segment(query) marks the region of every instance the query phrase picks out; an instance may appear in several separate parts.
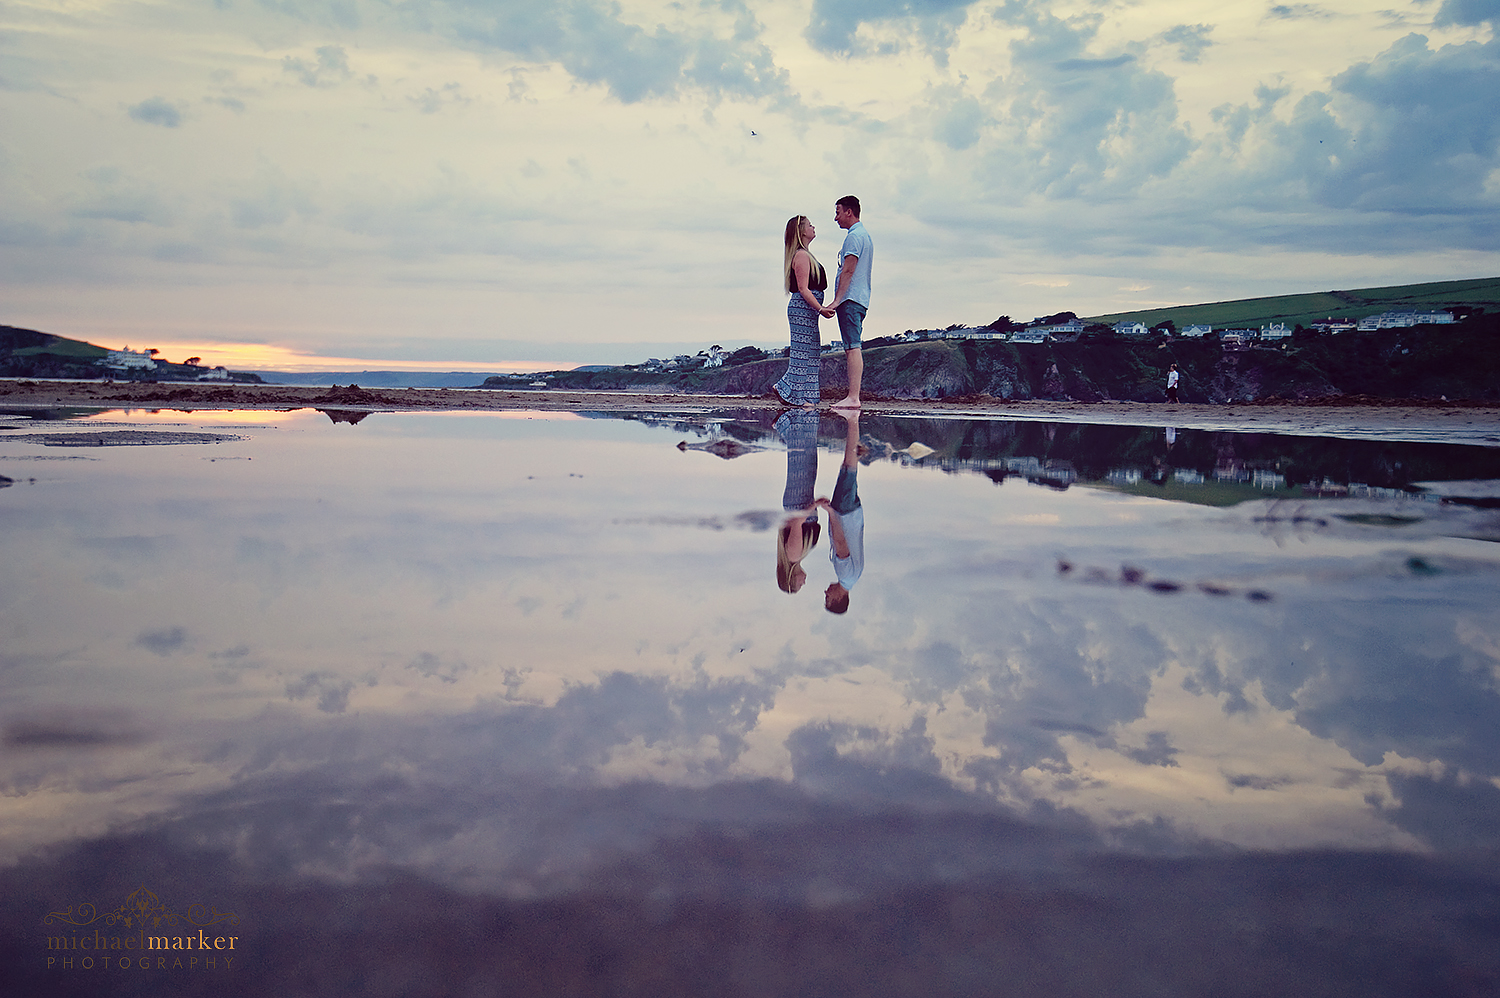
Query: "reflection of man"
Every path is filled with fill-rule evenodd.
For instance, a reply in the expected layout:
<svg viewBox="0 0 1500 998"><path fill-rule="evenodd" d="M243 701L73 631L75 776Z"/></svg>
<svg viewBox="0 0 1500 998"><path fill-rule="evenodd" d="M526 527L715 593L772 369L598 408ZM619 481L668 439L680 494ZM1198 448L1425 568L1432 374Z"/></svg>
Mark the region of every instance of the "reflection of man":
<svg viewBox="0 0 1500 998"><path fill-rule="evenodd" d="M846 368L849 385L846 397L834 404L835 408L859 408L863 365L861 349L862 323L869 307L873 253L873 242L860 220L860 201L851 195L838 199L835 208L835 221L847 231L839 255L835 297L829 309L836 313L845 350Z"/></svg>
<svg viewBox="0 0 1500 998"><path fill-rule="evenodd" d="M836 614L845 613L849 609L850 591L862 574L864 566L864 512L857 490L859 412L839 413L847 422L844 456L831 500L826 498L817 500L817 504L829 509L830 557L837 580L825 590L825 609Z"/></svg>

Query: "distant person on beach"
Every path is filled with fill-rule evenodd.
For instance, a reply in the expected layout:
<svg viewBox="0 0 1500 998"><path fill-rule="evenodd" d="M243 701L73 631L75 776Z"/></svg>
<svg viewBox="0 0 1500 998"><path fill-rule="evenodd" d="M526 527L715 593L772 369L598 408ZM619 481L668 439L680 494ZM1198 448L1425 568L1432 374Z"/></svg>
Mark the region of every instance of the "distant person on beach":
<svg viewBox="0 0 1500 998"><path fill-rule="evenodd" d="M810 252L809 245L816 235L815 227L806 216L797 215L787 221L784 239L784 288L790 295L787 310L790 332L789 362L785 373L773 389L782 403L791 407L814 407L819 400L819 381L821 342L819 327L819 315L832 315L823 309L824 292L828 285L825 269Z"/></svg>
<svg viewBox="0 0 1500 998"><path fill-rule="evenodd" d="M807 580L801 561L816 544L821 532L814 496L817 466L817 441L818 413L812 409L795 409L784 413L776 420L775 427L787 447L787 469L783 500L784 517L777 530L777 583L782 592L797 593Z"/></svg>
<svg viewBox="0 0 1500 998"><path fill-rule="evenodd" d="M857 411L839 413L846 421L846 439L843 459L831 499L818 499L816 504L829 510L830 558L837 580L825 589L825 608L833 614L847 613L850 603L850 591L862 575L864 564L864 511L857 489L859 415Z"/></svg>
<svg viewBox="0 0 1500 998"><path fill-rule="evenodd" d="M850 195L838 199L835 208L835 220L840 227L847 230L839 255L834 301L830 307L837 316L844 347L849 390L845 398L834 404L836 408L859 408L863 365L861 349L862 325L869 306L873 255L873 241L860 220L860 203L857 197Z"/></svg>
<svg viewBox="0 0 1500 998"><path fill-rule="evenodd" d="M1166 401L1169 403L1178 403L1179 399L1178 395L1179 375L1178 367L1176 363L1172 363L1169 367L1167 376L1166 393Z"/></svg>

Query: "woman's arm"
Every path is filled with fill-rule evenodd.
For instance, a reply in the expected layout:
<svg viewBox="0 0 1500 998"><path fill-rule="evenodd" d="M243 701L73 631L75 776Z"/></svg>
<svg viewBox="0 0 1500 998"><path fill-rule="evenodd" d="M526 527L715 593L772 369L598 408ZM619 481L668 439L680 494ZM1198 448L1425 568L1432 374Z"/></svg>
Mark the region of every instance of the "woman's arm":
<svg viewBox="0 0 1500 998"><path fill-rule="evenodd" d="M816 311L821 311L823 306L810 291L808 286L810 274L811 259L809 253L805 250L798 250L794 256L792 266L793 273L799 293L811 308Z"/></svg>

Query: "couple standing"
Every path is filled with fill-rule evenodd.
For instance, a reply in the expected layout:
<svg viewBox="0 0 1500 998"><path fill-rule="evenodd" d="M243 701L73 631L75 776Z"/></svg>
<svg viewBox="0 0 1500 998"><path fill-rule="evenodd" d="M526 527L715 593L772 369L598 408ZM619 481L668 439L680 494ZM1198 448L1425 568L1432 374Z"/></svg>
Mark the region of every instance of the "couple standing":
<svg viewBox="0 0 1500 998"><path fill-rule="evenodd" d="M847 232L839 253L834 300L829 306L823 306L823 295L829 284L825 270L807 248L816 235L815 227L805 215L789 219L785 229L784 286L791 296L787 307L791 338L788 369L773 389L784 404L794 407L813 407L819 402L820 339L818 317L837 317L845 351L848 392L833 408L859 409L863 365L861 350L862 322L869 306L873 243L860 220L860 201L852 195L839 198L835 206L835 222Z"/></svg>
<svg viewBox="0 0 1500 998"><path fill-rule="evenodd" d="M864 569L864 511L857 485L859 446L859 409L845 407L836 412L847 423L843 459L831 498L815 498L819 413L812 408L795 408L781 413L774 425L787 447L787 473L783 501L785 517L777 532L777 584L782 591L795 595L804 585L808 576L801 563L822 534L818 516L819 509L826 509L829 515L830 559L836 579L824 592L825 610L841 615L850 608L850 591L859 580Z"/></svg>

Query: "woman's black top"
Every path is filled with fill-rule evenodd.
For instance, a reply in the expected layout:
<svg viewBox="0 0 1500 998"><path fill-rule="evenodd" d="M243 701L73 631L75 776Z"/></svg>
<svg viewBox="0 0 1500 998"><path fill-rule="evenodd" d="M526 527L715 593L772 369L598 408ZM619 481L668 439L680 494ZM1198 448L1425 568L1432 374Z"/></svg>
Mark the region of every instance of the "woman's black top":
<svg viewBox="0 0 1500 998"><path fill-rule="evenodd" d="M808 286L810 291L825 291L828 286L826 273L822 265L815 260L812 260L810 269Z"/></svg>

